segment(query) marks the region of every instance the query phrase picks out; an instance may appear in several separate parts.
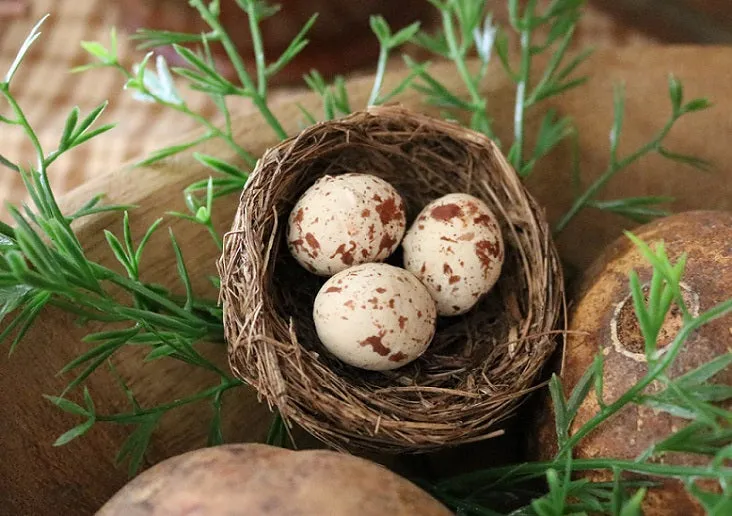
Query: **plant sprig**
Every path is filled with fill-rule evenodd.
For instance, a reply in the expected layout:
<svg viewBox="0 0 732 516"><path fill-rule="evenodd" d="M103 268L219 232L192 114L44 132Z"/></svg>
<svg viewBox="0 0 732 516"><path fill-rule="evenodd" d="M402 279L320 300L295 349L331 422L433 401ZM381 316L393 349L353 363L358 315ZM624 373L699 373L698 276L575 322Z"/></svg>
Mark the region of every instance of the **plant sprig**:
<svg viewBox="0 0 732 516"><path fill-rule="evenodd" d="M636 197L607 201L597 200L598 193L617 175L646 156L655 153L669 160L689 165L698 169L706 170L710 165L705 161L696 157L673 152L664 145L666 139L678 121L686 115L708 109L711 105L709 101L703 98L696 98L688 102L684 101L682 83L670 75L669 82L669 94L671 102L671 111L669 119L664 125L651 139L624 157L620 157L618 152L624 122L625 106L625 94L623 87L617 86L614 94L614 119L610 135L610 156L607 168L583 193L578 196L568 211L556 224L555 232L561 232L583 208L592 207L620 214L640 222L646 222L655 217L667 215L667 211L656 207L660 204L671 202L673 198L653 196L645 197Z"/></svg>
<svg viewBox="0 0 732 516"><path fill-rule="evenodd" d="M484 134L506 149L508 159L521 177L526 178L533 173L537 165L561 143L569 140L577 147L576 130L570 116L561 117L552 109L546 111L538 128L533 150L526 149L526 114L547 100L582 86L589 77L575 74L592 53L591 48L570 56L570 49L585 0L552 0L542 11L537 0L522 3L517 0L508 0L509 22L508 27L497 26L486 9L486 3L469 0L428 0L440 11L442 24L437 34L418 33L413 41L431 52L455 64L456 70L468 93L467 100L453 92L422 64L406 57L406 62L419 80L413 86L431 104L446 109L444 116L452 119L457 111L469 114L469 127ZM667 159L704 169L709 165L701 159L673 152L664 146L665 139L682 116L711 107L706 99L700 98L684 103L682 84L671 76L669 86L672 105L671 116L665 125L646 143L624 158L617 156L624 115L624 91L619 86L615 93L614 121L611 133L611 153L608 166L601 176L577 196L567 213L562 216L555 226L555 233L562 232L578 213L587 208L603 210L626 217L636 222L646 222L669 213L662 205L672 202L672 198L657 196L637 197L609 200L600 199L599 195L612 178L645 156L656 153ZM482 90L494 52L498 57L503 71L516 88L513 121L513 143L507 147L497 140L490 112L489 98ZM517 40L519 49L518 64L512 57L511 40ZM470 57L473 53L478 57L479 65L475 71L471 69ZM575 184L580 182L580 171L576 168L573 172Z"/></svg>
<svg viewBox="0 0 732 516"><path fill-rule="evenodd" d="M57 444L62 445L85 434L95 423L104 422L138 426L118 457L130 459L131 472L139 467L151 433L161 414L183 405L210 398L217 398L220 391L241 385L240 381L220 369L196 350L196 345L204 341L223 342L222 312L216 301L199 298L193 292L181 249L171 231L170 238L177 262L185 296L181 298L162 286L145 283L141 264L144 250L163 220L155 221L138 243L133 241L128 206L102 206L98 195L70 217L63 214L50 186L48 168L57 158L112 128L110 124L94 127L106 107L102 104L83 119L77 107L68 116L57 148L46 154L12 91L10 80L0 83L0 94L8 104L12 115L3 119L24 131L36 150L37 163L29 166L19 163L9 167L21 175L32 204L8 208L16 227L4 229L0 259L0 319L13 315L0 334L0 342L11 338L10 353L15 349L45 306L55 306L76 315L82 323L93 321L121 324L125 328L88 334L84 340L91 348L62 368L61 374L76 373L62 394L49 399L63 410L87 419L58 438ZM147 362L167 358L212 371L221 378L221 385L193 396L144 411L137 410L130 415L99 415L88 390L83 389L84 408L67 399L98 368L111 360L120 349L130 345L150 347ZM106 239L124 274L90 259L70 226L78 218L108 210L123 211L122 238L105 230ZM11 80L31 45L39 36L40 22L32 31L6 77ZM202 210L198 210L198 218L203 218Z"/></svg>
<svg viewBox="0 0 732 516"><path fill-rule="evenodd" d="M602 380L604 373L602 358L595 359L568 395L559 376L553 375L549 383L558 447L556 457L552 461L481 470L438 482L434 488L436 494L461 509L459 501L471 499L471 506L462 508L464 514L488 514L475 497L486 499L487 494L545 478L549 493L514 514L556 515L578 510L577 506L569 508L568 499L579 499L583 502L579 509L616 515L637 514L646 491L642 488L627 498L628 483L620 480L622 472L648 475L650 480L661 478L682 480L693 497L721 508L732 495L732 468L724 464L732 441L732 412L710 403L732 399L732 388L708 382L732 363L732 353L726 353L673 380L666 373L675 361L691 334L715 319L732 313L732 298L694 317L686 307L681 288L687 256L682 255L675 264L670 261L662 243L653 249L628 231L626 236L632 240L653 270L647 297L635 270L630 275L631 297L644 341L648 372L634 385L611 402L606 402ZM690 423L644 451L634 460L610 458L576 459L572 451L584 438L607 422L616 414L633 405L642 405L688 419ZM605 471L614 475L613 492L622 498L603 503L596 483L576 479L567 472L579 473L584 471ZM683 313L683 325L671 343L660 351L657 346L659 331L674 303ZM708 467L670 465L657 459L670 451L712 456ZM578 410L593 388L599 409L589 420L579 427L573 425ZM699 489L693 482L700 478L717 480L724 495L715 495ZM665 386L660 392L649 394L648 389L654 382ZM582 490L592 490L594 497ZM600 349L596 357L603 357Z"/></svg>
<svg viewBox="0 0 732 516"><path fill-rule="evenodd" d="M540 128L535 148L529 159L525 155L525 123L527 111L541 102L579 86L586 81L586 77L571 78L574 71L589 57L590 51L581 53L565 63L568 50L584 0L555 0L542 12L538 12L536 0L529 0L521 12L518 0L509 0L509 29L516 35L520 45L520 66L516 69L509 54L510 31L493 23L492 16L486 13L485 2L474 2L470 0L429 0L441 11L442 29L435 35L420 33L414 41L432 52L455 63L456 70L468 92L469 100L465 100L454 94L438 79L425 70L417 70L421 82L414 87L426 96L431 104L453 110L466 111L470 114L469 126L495 140L496 136L490 116L488 98L481 90L494 52L498 55L502 67L507 76L516 86L514 124L514 141L507 153L509 160L522 178L529 176L538 161L573 132L569 118L558 118L553 111L548 111ZM551 51L551 57L535 81L534 61L541 55ZM480 63L476 72L470 69L469 58L474 51ZM548 36L538 44L535 39L542 28L547 28ZM408 64L415 70L418 64L410 60Z"/></svg>
<svg viewBox="0 0 732 516"><path fill-rule="evenodd" d="M40 22L32 31L0 86L0 93L11 112L0 117L0 124L24 131L36 151L37 164L15 163L0 154L0 164L23 178L32 204L10 209L15 227L0 222L0 320L10 318L0 337L13 351L45 306L56 306L78 317L80 322L116 323L115 329L90 333L84 339L89 349L65 366L61 373L74 375L61 395L47 397L51 404L83 421L57 439L58 446L79 438L97 424L119 424L133 427L117 458L127 462L131 475L142 465L150 438L164 413L192 403L210 403L212 415L207 437L210 445L222 444L223 394L243 384L198 352L198 345L204 341L223 342L222 310L214 300L198 297L184 255L172 231L168 235L180 282L175 288L147 283L141 257L165 220L158 219L137 242L130 231L135 207L103 205L98 195L73 214L63 214L50 187L47 169L61 156L113 127L98 124L106 103L84 116L76 109L69 114L56 150L46 153L11 90L11 82L28 49L38 37ZM686 261L670 262L662 247L653 250L629 234L654 269L647 295L637 276L631 276L632 298L644 340L649 372L640 382L611 403L604 400L604 361L600 352L570 394L556 375L549 383L560 453L551 461L487 469L423 485L462 514L502 514L488 507L502 496L530 502L511 513L549 515L588 511L620 515L637 514L646 491L659 478L679 478L711 514L725 514L731 497L732 471L726 464L732 455L731 414L714 403L732 398L732 389L709 382L732 363L732 354L723 355L682 376L671 379L666 373L693 331L732 310L732 299L696 316L686 308L680 286ZM429 0L441 14L441 30L433 36L420 31L416 23L394 32L380 16L371 17L371 27L381 47L368 106L390 101L413 86L429 102L445 109L445 117L467 112L470 127L495 139L489 103L482 89L494 53L515 89L513 140L506 151L519 176L528 177L544 157L565 140L577 137L570 119L547 111L537 131L535 149L526 149L526 114L545 100L580 86L587 78L573 75L590 54L586 51L569 58L569 49L583 0L554 0L541 11L536 0L509 0L509 26L495 26L483 0ZM190 141L158 150L139 164L149 164L188 150L213 176L200 178L183 191L188 213L168 214L205 227L218 247L222 242L212 220L216 198L242 190L257 158L233 137L230 97L249 98L278 139L288 135L268 104L269 82L307 45L307 34L316 19L312 17L278 58L268 60L259 24L278 10L258 0L236 0L248 17L254 50L251 72L221 23L219 1L189 0L209 29L199 34L141 30L135 38L145 50L169 45L188 66L170 69L162 57L155 58L155 71L150 71L151 53L129 71L120 62L114 30L108 48L93 41L82 45L97 62L80 68L110 68L120 71L128 88L140 101L153 102L193 119L203 131ZM674 153L664 145L667 136L681 116L710 107L704 98L685 102L681 83L670 79L671 117L651 140L623 158L618 151L624 116L624 94L617 89L608 169L577 198L556 229L562 231L581 210L591 207L643 221L668 213L659 206L669 199L654 196L603 201L599 193L613 177L649 153L699 167L706 165L697 158ZM642 405L688 419L691 423L650 447L634 460L573 458L572 450L584 437L629 405ZM209 371L217 381L199 393L144 408L114 368L115 354L126 346L148 347L145 363L162 359ZM430 72L429 63L417 63L405 56L410 74L390 92L382 93L387 60L402 44L410 40L453 62L468 96L452 91ZM70 225L76 219L109 210L123 212L121 229L105 232L107 243L118 263L116 270L89 259ZM330 120L349 114L354 107L342 75L329 81L313 70L304 81L323 101L323 119ZM130 403L129 411L112 415L96 407L85 380L106 365ZM656 341L665 316L674 302L683 311L684 325L670 346L659 352ZM216 104L221 119L211 121L193 110L177 87L176 78ZM710 458L707 467L673 466L655 461L667 452L695 453ZM574 423L580 405L592 391L599 402L599 413L578 428ZM230 80L217 70L209 45L221 44L237 76ZM231 154L228 158L195 152L198 145L214 138L225 142ZM289 432L277 413L266 442L284 447ZM612 474L612 482L591 482L576 478L578 471L603 470ZM702 491L693 482L700 478L719 480L723 495ZM649 481L627 481L625 473L649 475ZM320 119L302 107L307 125ZM513 38L518 44L518 63L509 50Z"/></svg>

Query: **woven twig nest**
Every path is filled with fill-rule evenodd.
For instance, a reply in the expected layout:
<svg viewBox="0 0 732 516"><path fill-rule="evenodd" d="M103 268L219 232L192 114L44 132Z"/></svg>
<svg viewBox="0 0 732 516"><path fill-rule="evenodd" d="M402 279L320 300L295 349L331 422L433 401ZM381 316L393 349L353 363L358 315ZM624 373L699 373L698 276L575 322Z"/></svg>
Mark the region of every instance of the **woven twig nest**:
<svg viewBox="0 0 732 516"><path fill-rule="evenodd" d="M511 414L537 379L539 371L555 347L563 296L562 272L548 226L539 207L494 144L485 137L460 126L395 107L380 107L308 128L264 153L240 198L240 204L219 264L230 363L235 374L251 385L290 422L294 422L323 441L339 449L405 452L427 451L484 439L493 435L497 424ZM293 259L286 244L287 218L298 197L321 176L363 171L386 179L400 192L407 206L408 225L428 202L451 192L469 193L484 200L499 220L506 244L506 256L501 278L492 291L466 315L439 320L437 332L427 352L414 362L392 372L368 372L347 366L330 355L318 340L312 314L314 298L325 279L309 273ZM399 266L399 252L388 260Z"/></svg>

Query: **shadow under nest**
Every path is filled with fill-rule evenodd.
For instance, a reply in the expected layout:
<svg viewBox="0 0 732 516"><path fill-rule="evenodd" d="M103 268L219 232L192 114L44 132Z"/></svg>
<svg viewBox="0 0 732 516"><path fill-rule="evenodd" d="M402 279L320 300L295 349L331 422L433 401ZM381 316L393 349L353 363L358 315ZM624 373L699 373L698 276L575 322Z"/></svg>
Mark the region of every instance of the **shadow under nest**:
<svg viewBox="0 0 732 516"><path fill-rule="evenodd" d="M235 374L252 386L289 421L296 423L331 446L350 451L409 452L430 451L489 438L498 430L497 424L512 414L534 382L555 347L564 291L562 273L550 232L541 210L493 143L484 137L459 126L393 106L376 108L313 126L273 148L263 155L241 196L239 208L219 264L230 363ZM355 369L335 359L323 348L316 334L312 314L314 297L326 279L310 274L291 257L286 242L287 217L298 198L318 177L349 172L370 173L388 181L400 192L406 204L408 226L427 203L450 192L469 193L484 200L499 220L506 246L506 260L498 284L471 311L461 317L439 318L436 335L424 356L397 370L377 373ZM386 261L401 267L401 254L399 250Z"/></svg>

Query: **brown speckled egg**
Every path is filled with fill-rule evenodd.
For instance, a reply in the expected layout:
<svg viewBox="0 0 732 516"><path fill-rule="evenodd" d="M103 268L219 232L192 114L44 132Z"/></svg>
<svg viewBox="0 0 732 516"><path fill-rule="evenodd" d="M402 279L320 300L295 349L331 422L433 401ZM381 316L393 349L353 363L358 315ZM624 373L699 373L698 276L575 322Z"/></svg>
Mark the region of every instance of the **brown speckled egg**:
<svg viewBox="0 0 732 516"><path fill-rule="evenodd" d="M362 263L382 261L390 255L400 243L406 228L406 218L403 200L393 186L378 177L366 174L349 173L337 176L324 176L314 183L301 197L290 214L287 239L290 251L298 262L313 273L323 276L328 276Z"/></svg>
<svg viewBox="0 0 732 516"><path fill-rule="evenodd" d="M427 348L435 333L436 315L435 303L424 286L414 275L403 269L386 264L370 263L350 268L331 277L323 286L315 299L313 316L318 335L325 348L345 363L367 370L380 371L396 369L418 358Z"/></svg>
<svg viewBox="0 0 732 516"><path fill-rule="evenodd" d="M495 216L482 200L467 194L456 193L444 196L427 205L407 232L403 242L405 268L417 276L425 285L436 302L439 315L446 316L460 315L468 311L494 286L500 275L504 259L504 242Z"/></svg>

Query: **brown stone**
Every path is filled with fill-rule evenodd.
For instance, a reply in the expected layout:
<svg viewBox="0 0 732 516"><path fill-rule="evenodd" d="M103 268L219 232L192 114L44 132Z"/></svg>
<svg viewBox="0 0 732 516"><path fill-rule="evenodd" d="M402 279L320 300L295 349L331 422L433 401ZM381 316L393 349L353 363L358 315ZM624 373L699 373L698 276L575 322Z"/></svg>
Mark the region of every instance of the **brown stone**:
<svg viewBox="0 0 732 516"><path fill-rule="evenodd" d="M630 304L629 273L635 269L643 285L650 280L653 269L630 240L624 236L608 248L585 274L572 310L561 375L567 396L600 351L604 354L604 403L610 405L648 373L639 329L634 311L625 310ZM638 228L633 233L652 247L662 241L673 263L685 252L688 256L683 283L687 307L692 314L703 312L732 297L732 212L695 211L675 215ZM686 424L685 420L643 406L629 405L584 438L575 448L575 458L610 457L633 460L651 445L660 441ZM692 334L666 374L672 378L682 375L721 355L732 351L732 315L711 322ZM679 481L668 481L660 487L650 489L643 508L645 516L664 515L691 516L705 512ZM550 459L557 451L552 412L547 401L540 416L536 455L541 459ZM600 410L596 395L592 391L580 408L570 431L574 433ZM677 309L672 309L659 336L659 349L669 344L681 326ZM702 465L707 463L702 457L685 454L670 454L664 457L665 464ZM711 380L717 383L732 385L732 368L727 368ZM611 473L592 475L594 480L611 480Z"/></svg>

